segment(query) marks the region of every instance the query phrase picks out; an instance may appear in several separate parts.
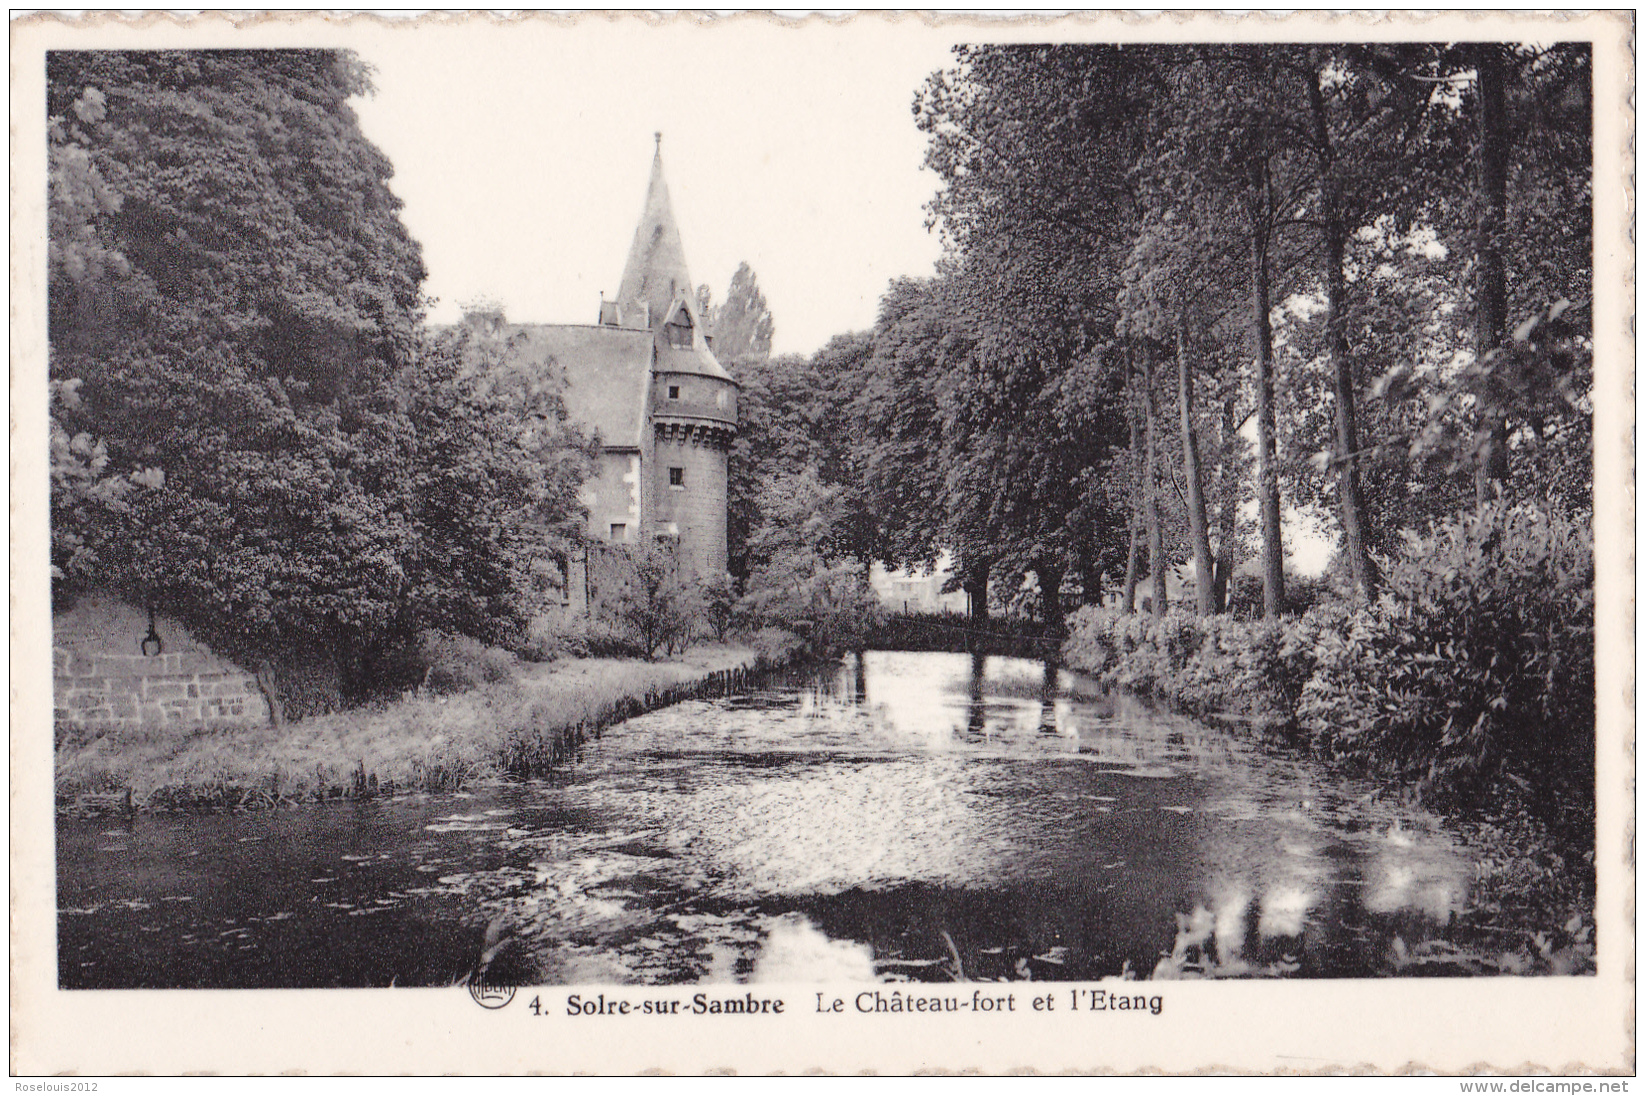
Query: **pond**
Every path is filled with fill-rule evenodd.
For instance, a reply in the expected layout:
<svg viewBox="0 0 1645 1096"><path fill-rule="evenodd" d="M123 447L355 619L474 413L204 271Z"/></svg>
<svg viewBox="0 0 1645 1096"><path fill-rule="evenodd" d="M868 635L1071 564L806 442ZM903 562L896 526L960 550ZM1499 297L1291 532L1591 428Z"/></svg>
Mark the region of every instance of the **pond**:
<svg viewBox="0 0 1645 1096"><path fill-rule="evenodd" d="M1268 745L1238 726L1206 725L1103 694L1086 678L1034 661L958 654L869 652L779 675L748 695L683 703L609 728L552 778L458 793L402 797L233 814L58 821L59 982L66 987L441 985L465 978L486 958L489 979L534 983L983 980L1209 976L1365 977L1401 973L1455 973L1446 932L1466 902L1474 868L1438 821Z"/></svg>

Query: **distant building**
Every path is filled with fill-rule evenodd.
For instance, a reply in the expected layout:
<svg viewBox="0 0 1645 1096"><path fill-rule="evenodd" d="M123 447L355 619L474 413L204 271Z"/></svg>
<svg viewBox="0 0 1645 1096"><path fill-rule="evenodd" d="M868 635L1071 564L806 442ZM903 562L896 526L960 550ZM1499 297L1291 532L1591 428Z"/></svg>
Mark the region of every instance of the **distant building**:
<svg viewBox="0 0 1645 1096"><path fill-rule="evenodd" d="M943 592L943 587L953 575L951 557L945 552L938 560L935 568L929 575L913 570L890 571L881 564L875 564L870 573L870 585L881 604L897 612L949 613L967 613L970 607L968 595L963 591Z"/></svg>
<svg viewBox="0 0 1645 1096"><path fill-rule="evenodd" d="M642 213L614 301L601 298L596 325L503 324L502 332L525 360L561 366L568 380L565 399L570 419L602 442L598 467L583 489L591 540L613 544L665 543L673 549L680 568L700 578L725 573L727 566L728 455L737 430L738 386L714 356L698 306L663 173L659 142ZM587 560L572 560L566 574L567 607L585 609L590 591Z"/></svg>

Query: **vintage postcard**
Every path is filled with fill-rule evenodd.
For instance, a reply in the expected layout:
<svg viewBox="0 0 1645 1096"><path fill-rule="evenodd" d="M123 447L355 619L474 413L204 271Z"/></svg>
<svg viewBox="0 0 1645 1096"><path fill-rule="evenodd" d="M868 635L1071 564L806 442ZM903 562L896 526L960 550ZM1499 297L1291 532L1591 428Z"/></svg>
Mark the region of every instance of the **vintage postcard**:
<svg viewBox="0 0 1645 1096"><path fill-rule="evenodd" d="M935 15L31 15L11 21L11 1071L16 1076L155 1074L1116 1073L1588 1074L1589 1092L1623 1091L1635 1068L1633 13L972 18Z"/></svg>

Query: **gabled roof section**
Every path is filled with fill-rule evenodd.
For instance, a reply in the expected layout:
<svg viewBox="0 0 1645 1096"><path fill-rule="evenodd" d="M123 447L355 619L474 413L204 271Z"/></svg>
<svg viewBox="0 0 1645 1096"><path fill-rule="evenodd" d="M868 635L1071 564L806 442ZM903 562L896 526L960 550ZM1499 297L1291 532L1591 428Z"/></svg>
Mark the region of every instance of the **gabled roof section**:
<svg viewBox="0 0 1645 1096"><path fill-rule="evenodd" d="M567 385L564 397L569 418L586 432L597 433L607 448L639 448L643 441L653 339L650 331L598 326L527 324L510 326L510 330L524 336L517 352L545 363L551 359L566 371Z"/></svg>
<svg viewBox="0 0 1645 1096"><path fill-rule="evenodd" d="M644 207L625 265L617 296L625 323L632 323L630 317L643 314L640 305L648 305L652 322L657 323L672 313L671 305L677 300L684 300L695 326L700 326L701 318L697 316L694 292L662 167L659 147L654 159Z"/></svg>

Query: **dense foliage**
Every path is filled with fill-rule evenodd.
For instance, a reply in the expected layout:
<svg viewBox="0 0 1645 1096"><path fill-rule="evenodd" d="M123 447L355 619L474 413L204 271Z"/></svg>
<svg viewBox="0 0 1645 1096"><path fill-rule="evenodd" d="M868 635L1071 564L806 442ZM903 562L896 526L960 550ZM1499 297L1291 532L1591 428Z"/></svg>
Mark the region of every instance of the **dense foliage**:
<svg viewBox="0 0 1645 1096"><path fill-rule="evenodd" d="M1330 604L1282 621L1244 621L1228 616L1196 617L1179 611L1157 619L1092 607L1075 615L1064 652L1071 665L1097 674L1110 685L1153 695L1198 712L1239 712L1298 729L1321 753L1362 763L1405 781L1427 797L1448 802L1476 802L1503 778L1516 781L1548 800L1579 803L1591 795L1594 739L1593 548L1585 522L1533 505L1493 501L1411 538L1399 553L1382 561L1385 582L1377 601L1361 605Z"/></svg>
<svg viewBox="0 0 1645 1096"><path fill-rule="evenodd" d="M423 628L504 641L519 631L531 582L518 521L520 502L552 526L574 505L576 475L560 460L546 478L537 459L544 449L501 392L475 378L460 349L423 338L420 249L401 224L388 161L362 136L348 99L371 91L364 68L350 53L324 50L251 51L57 52L48 57L50 188L49 306L54 594L63 598L94 584L172 613L207 641L252 665L320 667L344 695L374 689Z"/></svg>
<svg viewBox="0 0 1645 1096"><path fill-rule="evenodd" d="M1592 783L1594 734L1593 554L1588 525L1561 511L1494 501L1413 538L1387 569L1385 594L1375 605L1350 615L1341 630L1320 637L1317 666L1296 710L1303 729L1334 754L1378 761L1430 788L1473 794L1506 772L1537 783L1539 792L1579 794Z"/></svg>
<svg viewBox="0 0 1645 1096"><path fill-rule="evenodd" d="M873 563L925 567L948 553L979 617L993 607L1055 634L1067 604L1077 605L1066 654L1113 685L1296 728L1323 752L1372 765L1435 798L1470 802L1505 780L1582 792L1593 771L1592 551L1591 110L1587 46L1452 45L971 46L917 92L913 110L941 185L929 208L948 248L936 278L890 284L873 329L838 338L814 355L744 365L748 415L733 470L738 579L768 601ZM1325 575L1301 576L1287 565L1281 532L1306 520L1339 546Z"/></svg>

